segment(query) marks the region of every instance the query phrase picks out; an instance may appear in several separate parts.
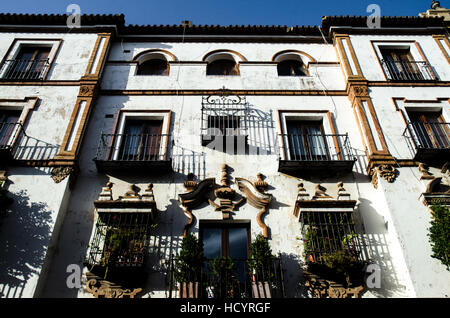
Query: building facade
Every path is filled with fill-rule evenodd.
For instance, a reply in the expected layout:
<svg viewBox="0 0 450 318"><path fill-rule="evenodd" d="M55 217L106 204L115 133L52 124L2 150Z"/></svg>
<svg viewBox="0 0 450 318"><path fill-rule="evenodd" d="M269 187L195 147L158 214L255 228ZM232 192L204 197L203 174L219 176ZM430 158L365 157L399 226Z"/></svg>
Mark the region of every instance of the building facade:
<svg viewBox="0 0 450 318"><path fill-rule="evenodd" d="M180 26L125 26L123 16L81 16L81 28L68 31L63 15L47 21L43 16L1 16L2 72L0 108L4 123L14 122L4 154L5 187L14 200L9 213L2 220L0 235L4 249L1 287L2 297L389 297L448 297L450 273L433 255L428 237L433 199L448 205L450 136L449 125L450 46L444 19L435 17L382 17L381 28L367 28L367 17L323 17L321 27L241 26L196 26L185 20ZM331 282L324 266L341 252L360 265L361 282L349 286L341 281ZM204 258L196 273L194 263L185 264L192 272L182 270L182 242L192 234L200 241ZM249 260L255 255L253 242L268 241L274 257L255 267ZM71 266L82 268L80 286L68 284ZM29 60L47 60L45 67L32 65Z"/></svg>

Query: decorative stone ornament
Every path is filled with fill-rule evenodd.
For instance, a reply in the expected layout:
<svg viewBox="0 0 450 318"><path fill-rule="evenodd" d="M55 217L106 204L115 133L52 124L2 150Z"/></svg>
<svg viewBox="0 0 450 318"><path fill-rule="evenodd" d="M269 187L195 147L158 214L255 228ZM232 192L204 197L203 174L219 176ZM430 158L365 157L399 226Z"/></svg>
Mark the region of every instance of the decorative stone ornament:
<svg viewBox="0 0 450 318"><path fill-rule="evenodd" d="M376 190L378 187L378 174L384 179L388 182L390 183L394 182L397 175L397 171L396 169L393 165L389 164L382 164L374 167L370 170L369 175L371 178L371 182Z"/></svg>
<svg viewBox="0 0 450 318"><path fill-rule="evenodd" d="M350 200L350 195L343 186L343 182L340 182L337 184L338 188L338 200Z"/></svg>
<svg viewBox="0 0 450 318"><path fill-rule="evenodd" d="M236 201L232 201L232 199L236 194L235 190L229 187L229 177L226 164L225 163L222 167L221 184L222 186L215 190L214 194L219 200L219 204L217 204L212 200L208 198L208 201L212 207L214 207L215 211L221 211L222 213L223 219L227 219L231 218L231 212L236 210L237 206L241 204L244 200L246 199L242 198Z"/></svg>
<svg viewBox="0 0 450 318"><path fill-rule="evenodd" d="M422 174L420 178L422 180L427 180L434 179L434 177L430 174L429 169L429 168L426 164L422 163L419 163L419 170Z"/></svg>
<svg viewBox="0 0 450 318"><path fill-rule="evenodd" d="M155 201L154 195L153 192L153 184L151 183L149 183L146 188L143 195L142 196L142 200L149 201Z"/></svg>
<svg viewBox="0 0 450 318"><path fill-rule="evenodd" d="M262 217L267 211L269 205L272 199L272 195L265 193L265 190L268 186L268 184L262 180L262 174L258 173L257 176L257 181L253 183L243 178L236 178L237 183L239 188L244 194L249 204L256 208L260 209L258 213L256 218L259 226L262 228L264 237L268 238L268 229L267 225L263 222Z"/></svg>
<svg viewBox="0 0 450 318"><path fill-rule="evenodd" d="M54 183L60 183L74 171L74 168L70 166L62 166L60 167L56 167L52 169L51 174L52 179L56 182Z"/></svg>
<svg viewBox="0 0 450 318"><path fill-rule="evenodd" d="M364 286L358 286L351 288L347 288L340 284L327 280L321 278L316 275L307 272L303 272L305 279L305 285L308 289L315 297L320 298L359 298L360 294L364 291Z"/></svg>
<svg viewBox="0 0 450 318"><path fill-rule="evenodd" d="M321 199L331 199L332 197L326 193L326 191L327 189L319 184L318 183L315 187L315 193L312 199L314 200Z"/></svg>
<svg viewBox="0 0 450 318"><path fill-rule="evenodd" d="M233 211L241 204L247 200L250 205L260 210L256 217L258 223L263 230L264 237L268 237L268 228L262 220L262 216L267 210L273 195L265 193L265 189L268 187L268 183L263 180L263 175L260 173L257 174L257 180L253 183L243 178L236 178L236 182L240 191L244 192L244 196L236 200L233 200L237 195L235 190L230 187L230 178L228 172L227 165L221 165L221 174L220 185L218 188L214 178L205 179L197 184L193 182L193 175L189 174L188 179L183 185L190 191L179 195L181 203L185 209L184 212L189 218L184 230L184 236L186 236L189 229L194 222L194 217L192 210L202 203L206 201L217 211L222 212L222 219L230 219ZM216 198L212 199L207 197L211 190Z"/></svg>
<svg viewBox="0 0 450 318"><path fill-rule="evenodd" d="M303 181L298 184L298 191L297 200L307 200L309 199L309 195L304 187Z"/></svg>
<svg viewBox="0 0 450 318"><path fill-rule="evenodd" d="M119 286L107 281L103 280L97 280L96 278L92 278L87 281L86 287L86 291L92 294L96 298L102 297L103 298L133 298L142 291L142 288L136 288L132 290L130 289L123 289Z"/></svg>
<svg viewBox="0 0 450 318"><path fill-rule="evenodd" d="M106 186L102 188L102 192L100 193L98 201L99 200L104 201L113 200L112 193L112 189L113 183L111 182L107 182Z"/></svg>

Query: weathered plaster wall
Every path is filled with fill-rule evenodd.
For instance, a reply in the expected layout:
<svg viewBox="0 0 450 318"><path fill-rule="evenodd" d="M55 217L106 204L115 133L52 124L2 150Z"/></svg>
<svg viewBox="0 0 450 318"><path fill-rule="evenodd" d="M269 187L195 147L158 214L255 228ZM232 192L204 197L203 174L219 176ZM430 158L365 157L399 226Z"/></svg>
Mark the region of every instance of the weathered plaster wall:
<svg viewBox="0 0 450 318"><path fill-rule="evenodd" d="M0 297L35 297L40 296L50 262L55 251L55 246L70 194L67 178L58 184L51 178L51 168L42 168L20 167L10 165L6 167L8 181L7 186L15 202L12 206L12 212L2 221L0 233L0 247L2 254L0 265ZM52 159L58 151L71 117L79 89L76 84L60 85L52 85L47 82L42 85L0 85L0 99L11 100L23 100L27 98L38 98L38 101L23 124L26 135L21 140L15 153L15 158L21 160L43 160ZM84 74L97 37L97 34L57 33L0 33L0 58L4 57L14 39L27 39L27 43L37 39L63 39L47 78L52 81L79 80ZM4 105L0 102L0 109L9 109Z"/></svg>

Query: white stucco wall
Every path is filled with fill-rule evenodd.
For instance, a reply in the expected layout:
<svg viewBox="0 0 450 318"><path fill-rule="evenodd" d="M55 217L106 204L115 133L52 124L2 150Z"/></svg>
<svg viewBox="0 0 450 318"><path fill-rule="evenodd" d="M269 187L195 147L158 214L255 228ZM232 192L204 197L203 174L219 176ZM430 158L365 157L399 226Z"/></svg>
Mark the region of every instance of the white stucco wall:
<svg viewBox="0 0 450 318"><path fill-rule="evenodd" d="M39 297L45 280L49 264L55 251L55 243L58 239L59 229L64 218L70 192L68 185L68 178L57 184L51 177L51 168L20 167L14 163L4 167L8 178L7 187L10 195L15 201L8 216L1 220L0 231L0 248L2 252L0 263L0 297ZM13 85L0 83L0 99L5 101L0 103L0 110L11 109L10 100L39 99L23 124L25 133L15 154L15 158L21 160L45 160L52 159L58 151L71 117L77 97L79 88L77 84L60 82L59 84L52 85L47 82L42 85ZM98 34L78 33L14 33L0 33L0 60L4 57L14 40L26 39L27 43L41 43L52 40L54 46L58 39L62 39L59 49L56 53L47 80L54 81L78 81L84 74Z"/></svg>

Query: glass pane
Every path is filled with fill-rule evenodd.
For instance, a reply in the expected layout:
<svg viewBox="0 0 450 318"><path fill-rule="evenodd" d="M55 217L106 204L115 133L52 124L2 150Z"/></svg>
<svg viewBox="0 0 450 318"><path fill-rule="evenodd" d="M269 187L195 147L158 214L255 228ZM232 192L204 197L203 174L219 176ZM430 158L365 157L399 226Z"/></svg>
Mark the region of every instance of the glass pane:
<svg viewBox="0 0 450 318"><path fill-rule="evenodd" d="M203 241L203 251L205 259L214 259L222 256L222 229L218 228L204 228L202 232L203 236L202 243Z"/></svg>
<svg viewBox="0 0 450 318"><path fill-rule="evenodd" d="M229 228L229 256L234 259L246 259L248 255L248 243L247 228Z"/></svg>
<svg viewBox="0 0 450 318"><path fill-rule="evenodd" d="M229 256L233 259L234 265L234 269L235 277L239 279L240 282L244 282L247 276L246 273L248 272L247 268L247 264L246 260L248 256L248 243L247 228L229 228Z"/></svg>

